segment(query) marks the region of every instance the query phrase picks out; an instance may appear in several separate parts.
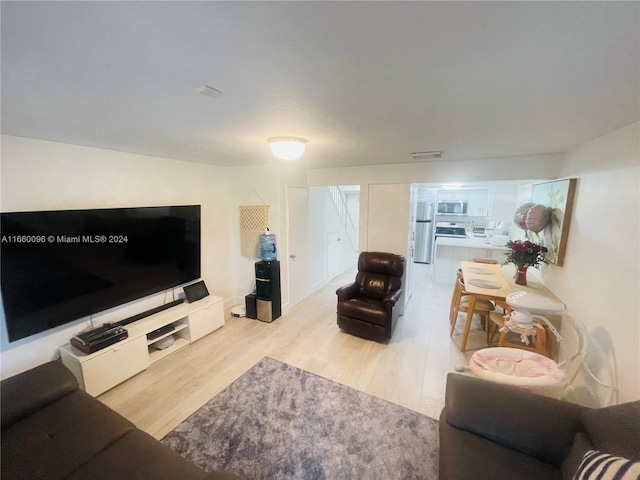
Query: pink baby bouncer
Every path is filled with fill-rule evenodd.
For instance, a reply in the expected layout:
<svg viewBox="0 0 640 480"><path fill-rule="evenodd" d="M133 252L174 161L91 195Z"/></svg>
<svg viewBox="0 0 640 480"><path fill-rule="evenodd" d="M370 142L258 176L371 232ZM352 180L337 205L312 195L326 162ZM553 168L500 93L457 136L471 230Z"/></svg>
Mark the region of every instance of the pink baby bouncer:
<svg viewBox="0 0 640 480"><path fill-rule="evenodd" d="M471 371L479 377L487 380L546 392L559 397L566 382L566 375L561 366L554 361L538 353L509 347L495 347L481 350L472 355L469 366ZM558 393L552 394L555 390Z"/></svg>
<svg viewBox="0 0 640 480"><path fill-rule="evenodd" d="M506 301L513 309L503 328L520 334L522 343L528 343L528 337L536 334L536 329L542 331L543 322L556 337L558 348L558 362L538 353L510 347L496 347L479 350L473 354L468 367L457 368L457 370L471 370L476 376L491 381L533 390L544 395L592 406L604 406L614 403L617 390L613 384L613 376L608 372L595 372L587 358L595 352L601 357L605 357L597 344L588 342L589 337L584 327L567 316L563 316L563 333L569 337L568 343L550 321L540 314L558 314L565 313L565 306L559 301L530 292L518 291L507 296Z"/></svg>

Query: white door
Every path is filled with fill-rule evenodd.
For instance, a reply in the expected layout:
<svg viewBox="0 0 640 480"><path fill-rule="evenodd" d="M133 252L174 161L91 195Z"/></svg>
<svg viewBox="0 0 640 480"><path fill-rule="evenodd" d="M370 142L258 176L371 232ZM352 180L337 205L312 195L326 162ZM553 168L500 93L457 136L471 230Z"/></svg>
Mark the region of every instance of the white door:
<svg viewBox="0 0 640 480"><path fill-rule="evenodd" d="M409 199L409 221L407 227L408 236L407 243L407 252L405 266L405 303L409 300L412 294L413 280L413 274L415 254L416 226L416 218L418 194L418 189L417 184L412 184L410 188Z"/></svg>
<svg viewBox="0 0 640 480"><path fill-rule="evenodd" d="M287 212L288 254L287 259L288 273L289 307L293 307L309 294L308 247L308 191L307 187L287 186Z"/></svg>

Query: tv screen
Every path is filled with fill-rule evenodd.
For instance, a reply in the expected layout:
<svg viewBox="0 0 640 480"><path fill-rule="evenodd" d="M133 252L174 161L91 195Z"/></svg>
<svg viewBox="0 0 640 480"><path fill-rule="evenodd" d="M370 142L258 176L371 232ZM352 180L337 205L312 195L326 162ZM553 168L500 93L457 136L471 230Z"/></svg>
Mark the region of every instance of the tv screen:
<svg viewBox="0 0 640 480"><path fill-rule="evenodd" d="M14 341L152 294L198 279L200 275L200 205L178 206L2 213L0 234L1 290L9 341Z"/></svg>

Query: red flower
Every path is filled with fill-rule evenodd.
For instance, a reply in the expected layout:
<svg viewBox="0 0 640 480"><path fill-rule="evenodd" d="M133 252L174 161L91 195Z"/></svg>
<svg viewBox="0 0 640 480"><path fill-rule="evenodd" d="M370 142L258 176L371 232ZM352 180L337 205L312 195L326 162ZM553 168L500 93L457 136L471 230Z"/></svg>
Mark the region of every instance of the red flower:
<svg viewBox="0 0 640 480"><path fill-rule="evenodd" d="M544 256L544 254L548 251L546 247L534 243L528 240L523 242L518 240L516 241L509 241L507 244L510 250L506 254L506 258L503 264L512 263L519 267L525 267L532 266L538 268L540 263L548 263Z"/></svg>

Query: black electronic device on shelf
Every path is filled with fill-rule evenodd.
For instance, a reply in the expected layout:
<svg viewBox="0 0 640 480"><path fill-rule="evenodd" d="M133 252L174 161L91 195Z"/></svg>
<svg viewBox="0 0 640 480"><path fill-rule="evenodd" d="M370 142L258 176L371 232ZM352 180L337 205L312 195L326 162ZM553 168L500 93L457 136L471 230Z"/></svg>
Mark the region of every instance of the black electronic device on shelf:
<svg viewBox="0 0 640 480"><path fill-rule="evenodd" d="M192 303L205 297L209 295L209 293L204 281L200 279L200 281L190 285L183 287L186 298L189 303Z"/></svg>
<svg viewBox="0 0 640 480"><path fill-rule="evenodd" d="M172 324L168 324L166 325L146 334L148 340L153 340L167 333L171 332L175 330L175 326Z"/></svg>
<svg viewBox="0 0 640 480"><path fill-rule="evenodd" d="M87 354L91 354L125 339L128 338L128 331L120 326L105 325L84 333L80 333L70 339L70 344Z"/></svg>

